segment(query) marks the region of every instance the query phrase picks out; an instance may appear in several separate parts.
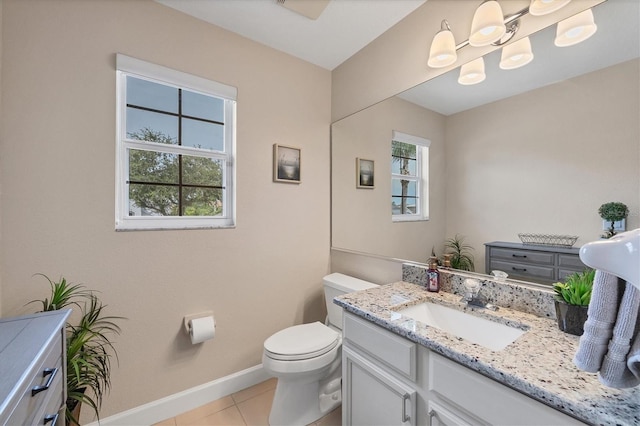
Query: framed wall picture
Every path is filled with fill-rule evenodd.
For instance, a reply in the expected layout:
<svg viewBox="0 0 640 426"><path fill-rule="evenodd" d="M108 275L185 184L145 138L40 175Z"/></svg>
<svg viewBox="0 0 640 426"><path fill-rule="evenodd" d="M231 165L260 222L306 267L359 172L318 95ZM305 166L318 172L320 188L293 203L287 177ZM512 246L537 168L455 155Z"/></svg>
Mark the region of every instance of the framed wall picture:
<svg viewBox="0 0 640 426"><path fill-rule="evenodd" d="M300 183L301 171L301 149L293 147L276 144L274 144L273 163L273 178L274 182L295 183Z"/></svg>
<svg viewBox="0 0 640 426"><path fill-rule="evenodd" d="M356 158L356 188L374 189L374 161L360 158Z"/></svg>

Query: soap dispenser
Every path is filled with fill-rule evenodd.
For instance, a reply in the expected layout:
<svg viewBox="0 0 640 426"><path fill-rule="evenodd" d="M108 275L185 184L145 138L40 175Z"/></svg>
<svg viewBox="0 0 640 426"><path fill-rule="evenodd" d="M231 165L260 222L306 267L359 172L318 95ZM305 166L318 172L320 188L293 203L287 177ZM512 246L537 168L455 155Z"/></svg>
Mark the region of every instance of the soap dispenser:
<svg viewBox="0 0 640 426"><path fill-rule="evenodd" d="M427 273L427 290L431 292L438 292L440 288L439 272L437 268L438 266L437 262L437 258L431 257L429 261Z"/></svg>

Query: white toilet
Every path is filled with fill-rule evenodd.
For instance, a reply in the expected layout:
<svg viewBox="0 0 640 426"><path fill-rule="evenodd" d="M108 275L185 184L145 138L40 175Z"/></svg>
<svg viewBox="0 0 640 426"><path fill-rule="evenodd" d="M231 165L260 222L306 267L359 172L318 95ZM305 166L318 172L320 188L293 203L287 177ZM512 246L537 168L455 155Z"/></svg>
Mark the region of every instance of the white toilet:
<svg viewBox="0 0 640 426"><path fill-rule="evenodd" d="M333 303L333 297L378 286L372 283L338 273L334 273L323 277L325 300L328 313L326 325L319 322L293 326L280 331L265 340L262 361L264 370L278 379L269 419L270 425L304 425L314 422L341 404L341 385L342 309Z"/></svg>

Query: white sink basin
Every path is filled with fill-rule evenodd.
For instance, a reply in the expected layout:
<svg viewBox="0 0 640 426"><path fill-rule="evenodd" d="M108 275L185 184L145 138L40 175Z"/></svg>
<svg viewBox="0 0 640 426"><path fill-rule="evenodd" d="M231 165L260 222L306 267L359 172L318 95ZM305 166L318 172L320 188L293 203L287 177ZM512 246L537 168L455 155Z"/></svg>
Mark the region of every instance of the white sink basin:
<svg viewBox="0 0 640 426"><path fill-rule="evenodd" d="M400 314L439 329L476 344L495 351L502 350L527 331L465 313L461 311L429 302L426 302L395 311Z"/></svg>

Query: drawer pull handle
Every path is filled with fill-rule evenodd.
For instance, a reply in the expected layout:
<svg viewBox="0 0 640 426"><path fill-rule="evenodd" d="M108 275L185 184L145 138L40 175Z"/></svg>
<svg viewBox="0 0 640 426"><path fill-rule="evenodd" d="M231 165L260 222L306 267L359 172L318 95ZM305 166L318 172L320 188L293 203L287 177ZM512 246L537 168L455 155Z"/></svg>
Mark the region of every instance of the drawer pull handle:
<svg viewBox="0 0 640 426"><path fill-rule="evenodd" d="M50 422L51 422L52 425L56 425L59 415L58 413L57 413L53 415L49 415L44 418L44 423L45 425Z"/></svg>
<svg viewBox="0 0 640 426"><path fill-rule="evenodd" d="M517 258L527 258L527 255L524 255L512 254L512 257Z"/></svg>
<svg viewBox="0 0 640 426"><path fill-rule="evenodd" d="M525 268L520 268L512 267L513 272L514 271L518 271L525 272L528 270Z"/></svg>
<svg viewBox="0 0 640 426"><path fill-rule="evenodd" d="M58 368L48 368L43 371L43 373L42 377L45 377L50 376L44 386L36 386L32 388L32 396L34 396L39 393L48 389L51 385L58 371Z"/></svg>
<svg viewBox="0 0 640 426"><path fill-rule="evenodd" d="M410 397L411 396L407 393L406 393L402 395L402 423L409 422L411 418L407 415L406 408L406 402Z"/></svg>

